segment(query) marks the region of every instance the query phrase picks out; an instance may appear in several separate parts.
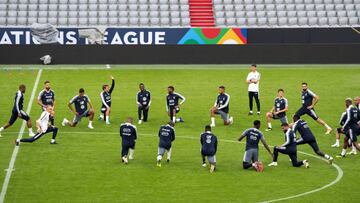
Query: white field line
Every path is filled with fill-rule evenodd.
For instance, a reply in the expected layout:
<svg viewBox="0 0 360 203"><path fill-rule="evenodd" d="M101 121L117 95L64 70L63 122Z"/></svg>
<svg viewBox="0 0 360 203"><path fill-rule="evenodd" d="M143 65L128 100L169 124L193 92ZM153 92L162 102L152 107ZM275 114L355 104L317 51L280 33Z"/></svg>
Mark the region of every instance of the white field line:
<svg viewBox="0 0 360 203"><path fill-rule="evenodd" d="M14 167L17 156L19 150L19 146L15 146L9 164L3 184L2 189L0 195L0 203L4 203L7 190ZM37 88L42 73L42 69L39 69L34 85L29 102L27 108L27 114L30 114L31 109L33 101L34 101ZM26 123L24 120L23 122L19 132L18 133L18 139L21 139L25 129Z"/></svg>
<svg viewBox="0 0 360 203"><path fill-rule="evenodd" d="M335 180L325 185L315 189L302 193L286 197L270 200L264 201L260 203L263 203L268 202L266 203L281 201L292 199L303 196L318 192L334 185L342 179L344 173L342 169L336 164L333 163L332 166L336 169L338 174ZM86 132L59 132L62 134L102 134L117 135L120 133L110 132L101 132L90 131ZM326 160L318 156L313 155L305 152L299 151L297 152L315 158L316 158L323 161L327 161ZM245 144L245 142L239 142L234 140L220 139L219 140L220 142L237 143ZM183 136L177 136L177 138L189 139L194 140L198 140L198 138L197 137ZM154 134L142 133L139 135L151 136L155 137L158 135ZM14 132L7 132L10 133L16 133Z"/></svg>

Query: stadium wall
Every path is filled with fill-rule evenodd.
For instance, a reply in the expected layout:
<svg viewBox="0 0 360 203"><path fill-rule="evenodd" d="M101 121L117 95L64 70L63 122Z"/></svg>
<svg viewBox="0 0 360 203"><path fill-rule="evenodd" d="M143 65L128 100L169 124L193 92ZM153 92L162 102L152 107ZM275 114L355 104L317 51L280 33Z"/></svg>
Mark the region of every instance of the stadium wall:
<svg viewBox="0 0 360 203"><path fill-rule="evenodd" d="M220 30L216 28L212 30L206 29L180 28L183 35L177 36L173 29L161 30L164 34L164 42L172 42L159 45L87 45L83 44L69 45L56 44L48 45L22 44L21 42L29 42L28 38L18 38L19 44L0 44L0 64L33 64L40 63L39 57L48 54L52 56L54 64L247 64L251 63L272 64L328 64L335 63L339 64L360 63L359 53L360 49L360 35L350 28L284 29L243 29L233 28ZM226 42L226 37L232 37L242 43L235 45L220 45L219 42ZM9 36L10 41L16 41L16 37L23 36L18 29L17 36ZM215 40L205 38L216 33L220 33ZM154 29L140 29L134 32L154 31ZM6 33L11 33L11 29L6 28ZM121 37L130 31L125 31ZM165 35L170 31L172 35ZM182 45L176 44L184 41ZM207 42L201 44L197 42ZM75 32L70 30L66 32Z"/></svg>

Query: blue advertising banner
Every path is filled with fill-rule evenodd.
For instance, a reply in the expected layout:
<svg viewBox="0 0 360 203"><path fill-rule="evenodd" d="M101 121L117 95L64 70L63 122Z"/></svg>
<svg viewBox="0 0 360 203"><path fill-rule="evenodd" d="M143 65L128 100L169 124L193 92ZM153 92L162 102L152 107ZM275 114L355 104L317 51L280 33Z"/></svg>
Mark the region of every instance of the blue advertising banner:
<svg viewBox="0 0 360 203"><path fill-rule="evenodd" d="M104 34L104 44L113 45L168 45L199 44L199 45L206 44L216 44L220 45L225 44L236 44L240 45L247 44L247 30L242 28L107 28ZM0 45L23 45L40 44L31 35L30 28L0 28ZM59 28L58 43L64 45L84 45L89 44L87 39L79 37L79 28Z"/></svg>

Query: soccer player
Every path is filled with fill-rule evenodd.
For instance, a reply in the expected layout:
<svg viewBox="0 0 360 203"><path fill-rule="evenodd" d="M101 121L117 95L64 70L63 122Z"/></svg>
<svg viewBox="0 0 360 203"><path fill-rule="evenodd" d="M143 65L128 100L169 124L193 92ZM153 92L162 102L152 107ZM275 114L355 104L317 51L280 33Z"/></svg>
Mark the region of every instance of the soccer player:
<svg viewBox="0 0 360 203"><path fill-rule="evenodd" d="M10 120L5 125L0 128L0 138L1 136L1 132L3 131L14 124L18 117L26 121L26 122L28 129L30 138L31 137L35 135L33 132L32 128L32 124L31 120L29 116L23 109L24 95L26 90L26 86L22 84L19 86L19 90L16 92L14 100L14 104L12 110L12 114Z"/></svg>
<svg viewBox="0 0 360 203"><path fill-rule="evenodd" d="M309 163L307 160L299 161L297 159L297 155L296 138L295 134L287 123L283 123L281 126L282 129L285 134L285 143L280 146L276 146L274 147L273 156L273 162L268 165L269 166L277 166L277 163L278 153L287 154L290 158L293 166L295 167L299 167L303 165L307 168L309 167Z"/></svg>
<svg viewBox="0 0 360 203"><path fill-rule="evenodd" d="M343 128L341 127L340 127L336 129L336 142L332 145L330 146L333 147L339 147L340 145L340 135L344 133L342 129ZM342 126L343 126L345 122L347 119L346 111L342 113L340 119L339 124ZM356 153L356 148L355 151Z"/></svg>
<svg viewBox="0 0 360 203"><path fill-rule="evenodd" d="M46 111L47 106L49 106L53 107L54 110L55 106L55 94L53 90L51 88L50 81L45 81L44 84L44 89L39 93L37 101L38 105L40 105L42 109L42 111ZM51 115L50 118L51 125L54 125L54 119Z"/></svg>
<svg viewBox="0 0 360 203"><path fill-rule="evenodd" d="M93 106L88 96L86 95L85 94L85 90L82 88L79 89L79 94L75 96L69 101L68 106L75 116L72 122L68 120L65 118L63 119L62 126L69 125L70 127L74 127L80 122L83 117L88 117L89 119L88 128L93 129L92 122L93 122L94 114ZM73 103L75 107L75 110L72 106Z"/></svg>
<svg viewBox="0 0 360 203"><path fill-rule="evenodd" d="M322 125L327 129L325 134L330 134L332 130L332 128L328 125L323 120L319 118L315 112L314 107L317 103L319 100L319 96L318 96L310 90L308 88L308 84L305 82L303 82L302 85L302 107L296 112L296 116L297 115L300 117L305 114L309 115L311 117L317 122Z"/></svg>
<svg viewBox="0 0 360 203"><path fill-rule="evenodd" d="M259 90L259 86L260 78L261 74L256 70L257 68L256 64L252 64L250 68L250 71L246 79L246 83L248 84L248 91L249 103L249 107L250 111L249 111L248 115L253 115L253 98L255 98L257 109L257 115L260 115L260 109Z"/></svg>
<svg viewBox="0 0 360 203"><path fill-rule="evenodd" d="M133 125L133 119L132 117L128 117L126 122L120 125L120 135L122 139L122 150L121 154L122 158L122 162L125 164L128 164L128 160L133 160L134 158L134 154L135 146L137 138L137 129L135 125Z"/></svg>
<svg viewBox="0 0 360 203"><path fill-rule="evenodd" d="M138 107L138 120L139 118L138 124L140 124L143 122L147 122L148 118L148 114L149 108L151 104L151 92L145 89L145 85L142 83L140 83L139 86L140 91L137 94L137 100L136 100Z"/></svg>
<svg viewBox="0 0 360 203"><path fill-rule="evenodd" d="M111 107L111 95L115 85L115 81L113 76L110 76L110 77L112 81L111 87L107 84L106 84L102 86L103 91L100 93L100 97L102 102L101 112L99 118L99 120L104 120L105 117L106 124L109 125L110 123L109 119Z"/></svg>
<svg viewBox="0 0 360 203"><path fill-rule="evenodd" d="M229 107L230 95L226 93L225 92L225 88L224 86L220 86L218 89L219 93L214 105L210 110L211 122L211 127L215 127L215 114L220 114L224 122L224 125L229 125L233 123L233 117L229 117Z"/></svg>
<svg viewBox="0 0 360 203"><path fill-rule="evenodd" d="M356 108L360 109L360 97L358 96L357 95L354 99L354 103L355 107L358 107Z"/></svg>
<svg viewBox="0 0 360 203"><path fill-rule="evenodd" d="M284 96L284 90L279 88L277 97L275 98L274 105L270 111L271 112L266 113L266 117L268 128L265 130L268 131L272 130L271 119L278 119L282 122L280 123L288 123L288 119L287 118L286 113L288 110L288 101Z"/></svg>
<svg viewBox="0 0 360 203"><path fill-rule="evenodd" d="M342 125L342 129L345 133L344 145L342 151L340 155L341 157L345 157L347 148L350 144L351 142L360 152L360 147L357 141L357 136L359 129L360 120L359 115L359 109L356 107L352 105L352 99L348 97L345 101L347 118L343 126Z"/></svg>
<svg viewBox="0 0 360 203"><path fill-rule="evenodd" d="M36 122L37 132L34 136L30 138L16 139L16 145L19 146L20 144L20 142L27 142L31 143L37 140L46 134L52 132L52 138L50 144L56 144L56 138L58 130L58 128L50 124L50 122L49 122L52 117L54 117L55 111L54 113L53 107L49 105L45 107L45 111L43 111L40 117Z"/></svg>
<svg viewBox="0 0 360 203"><path fill-rule="evenodd" d="M211 128L210 125L206 125L208 126L205 126L205 132L200 135L201 150L202 160L202 166L205 167L207 166L206 163L205 159L207 158L210 165L210 173L213 173L216 169L216 161L217 143L218 145L217 137L211 132Z"/></svg>
<svg viewBox="0 0 360 203"><path fill-rule="evenodd" d="M313 150L316 154L327 159L328 163L331 164L332 164L333 158L327 154L323 153L319 148L315 137L311 130L306 122L307 121L302 120L298 115L294 115L293 118L294 123L293 126L293 131L295 135L298 131L301 136L302 137L296 140L296 145L308 144Z"/></svg>
<svg viewBox="0 0 360 203"><path fill-rule="evenodd" d="M157 166L160 167L161 167L161 161L166 151L167 151L167 161L169 164L171 157L172 143L175 139L175 133L174 124L173 122L169 122L167 125L163 125L160 127L158 135L159 137L158 153L157 160Z"/></svg>
<svg viewBox="0 0 360 203"><path fill-rule="evenodd" d="M266 149L269 153L272 158L272 153L269 147L266 142L264 137L262 133L259 129L261 124L259 120L255 120L253 124L255 126L244 131L238 140L238 141L242 141L246 136L246 149L243 160L243 168L246 169L253 167L256 171L261 172L262 172L263 168L263 167L262 163L258 161L258 147L259 141L261 141Z"/></svg>
<svg viewBox="0 0 360 203"><path fill-rule="evenodd" d="M168 89L168 94L166 98L166 104L167 104L166 108L171 121L174 123L177 122L184 122L182 118L181 117L177 118L176 119L176 115L180 110L180 105L184 103L186 99L181 94L174 92L174 88L173 86L169 86ZM179 104L179 100L183 100L180 102Z"/></svg>

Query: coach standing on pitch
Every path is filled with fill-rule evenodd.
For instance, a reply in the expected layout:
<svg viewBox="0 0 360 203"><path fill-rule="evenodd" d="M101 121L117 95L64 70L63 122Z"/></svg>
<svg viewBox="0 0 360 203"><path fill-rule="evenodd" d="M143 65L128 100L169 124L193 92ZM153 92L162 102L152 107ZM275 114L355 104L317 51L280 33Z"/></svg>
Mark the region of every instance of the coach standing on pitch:
<svg viewBox="0 0 360 203"><path fill-rule="evenodd" d="M256 102L257 108L257 115L260 115L260 110L259 91L260 73L255 69L257 68L256 64L252 64L250 68L251 72L248 75L246 79L246 83L248 84L248 91L249 103L249 107L250 111L249 111L248 115L253 115L253 99L254 97Z"/></svg>

